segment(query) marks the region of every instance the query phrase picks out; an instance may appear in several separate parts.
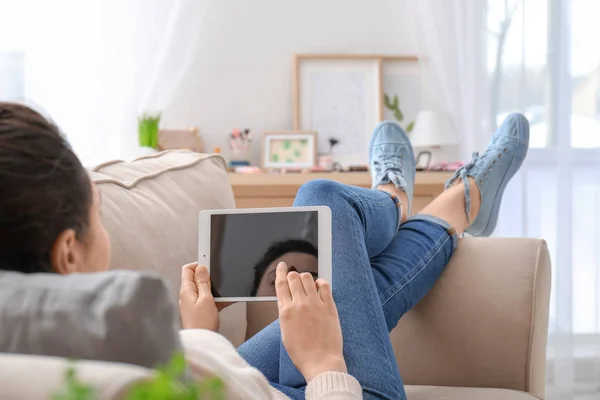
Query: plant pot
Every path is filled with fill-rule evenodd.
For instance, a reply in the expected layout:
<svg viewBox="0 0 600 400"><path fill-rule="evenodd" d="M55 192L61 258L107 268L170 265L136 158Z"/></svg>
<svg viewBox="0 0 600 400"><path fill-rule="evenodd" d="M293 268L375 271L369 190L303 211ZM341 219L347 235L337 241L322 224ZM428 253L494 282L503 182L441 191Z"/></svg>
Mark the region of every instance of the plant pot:
<svg viewBox="0 0 600 400"><path fill-rule="evenodd" d="M156 149L158 145L158 141L159 119L145 119L139 121L138 126L138 133L139 145L142 147L150 147Z"/></svg>

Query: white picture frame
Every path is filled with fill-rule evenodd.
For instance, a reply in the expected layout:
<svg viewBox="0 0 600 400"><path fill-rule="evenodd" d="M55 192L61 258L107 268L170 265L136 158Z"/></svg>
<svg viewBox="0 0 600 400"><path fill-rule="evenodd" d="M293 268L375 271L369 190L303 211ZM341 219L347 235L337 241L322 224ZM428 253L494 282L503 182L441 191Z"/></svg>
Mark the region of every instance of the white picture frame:
<svg viewBox="0 0 600 400"><path fill-rule="evenodd" d="M315 167L317 163L317 133L314 131L293 130L289 131L270 131L264 133L263 138L261 160L261 165L263 169L267 169L280 170L285 169L294 170L311 169ZM289 148L285 147L289 144Z"/></svg>
<svg viewBox="0 0 600 400"><path fill-rule="evenodd" d="M332 153L334 160L344 166L357 165L368 165L368 145L372 130L381 119L382 102L381 91L381 57L353 55L346 56L330 55L296 55L294 81L295 103L295 129L305 129L317 131L319 135L317 146L318 153L329 154L329 139L334 138L339 141Z"/></svg>

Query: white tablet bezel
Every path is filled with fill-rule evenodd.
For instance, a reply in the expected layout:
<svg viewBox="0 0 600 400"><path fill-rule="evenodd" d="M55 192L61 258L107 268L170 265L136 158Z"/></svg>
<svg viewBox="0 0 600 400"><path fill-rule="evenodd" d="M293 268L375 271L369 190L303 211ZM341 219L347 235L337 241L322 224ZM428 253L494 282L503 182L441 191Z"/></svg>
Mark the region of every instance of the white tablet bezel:
<svg viewBox="0 0 600 400"><path fill-rule="evenodd" d="M306 211L318 211L318 276L328 282L333 286L332 277L331 217L331 210L325 206L315 206L312 207L259 208L247 209L234 209L204 210L199 213L198 259L199 265L205 265L211 272L210 259L210 247L211 219L211 215L238 214L265 213L299 212ZM276 297L221 297L214 300L217 302L261 302L276 301Z"/></svg>

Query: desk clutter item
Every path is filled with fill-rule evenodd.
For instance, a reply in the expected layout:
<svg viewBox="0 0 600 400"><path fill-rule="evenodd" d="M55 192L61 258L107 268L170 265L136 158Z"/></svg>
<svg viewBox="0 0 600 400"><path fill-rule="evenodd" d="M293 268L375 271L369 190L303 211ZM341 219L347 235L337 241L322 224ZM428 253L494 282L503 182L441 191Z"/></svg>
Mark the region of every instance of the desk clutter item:
<svg viewBox="0 0 600 400"><path fill-rule="evenodd" d="M204 145L200 137L198 127L189 127L191 128L178 130L176 129L161 129L158 133L158 150L177 149L182 149L189 150L200 153L204 151Z"/></svg>
<svg viewBox="0 0 600 400"><path fill-rule="evenodd" d="M424 171L455 171L459 169L460 167L464 166L464 162L454 162L448 163L444 162L441 162L430 165L427 169L424 169Z"/></svg>
<svg viewBox="0 0 600 400"><path fill-rule="evenodd" d="M235 127L229 135L229 142L231 150L232 150L233 158L229 163L230 168L249 166L251 164L249 160L251 156L250 152L252 147L253 136L249 129L242 130Z"/></svg>

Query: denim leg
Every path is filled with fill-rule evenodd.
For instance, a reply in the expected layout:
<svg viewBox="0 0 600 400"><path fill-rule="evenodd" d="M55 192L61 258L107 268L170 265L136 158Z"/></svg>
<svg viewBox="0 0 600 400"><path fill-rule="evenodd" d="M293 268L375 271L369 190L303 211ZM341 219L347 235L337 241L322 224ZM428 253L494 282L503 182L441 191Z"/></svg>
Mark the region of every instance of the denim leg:
<svg viewBox="0 0 600 400"><path fill-rule="evenodd" d="M326 205L332 209L333 281L334 298L338 307L344 340L344 354L350 374L357 378L363 387L365 398L390 399L405 399L405 394L389 338L389 330L396 325L398 319L427 293L447 263L454 248L456 237L443 222L427 216L416 217L405 223L396 235L397 219L389 217L395 212L395 204L386 193L345 186L332 182L314 181L302 187L295 202L296 206ZM276 387L293 398L303 398L304 380L293 364L280 342L278 322L274 322L254 337L257 343L239 350L248 362L262 370ZM271 341L278 340L280 351L278 358L274 353L272 342L268 347L268 354L255 349L266 348L262 340ZM278 380L272 379L277 363L279 370Z"/></svg>
<svg viewBox="0 0 600 400"><path fill-rule="evenodd" d="M398 209L396 203L389 194L380 191L349 186L326 180L315 180L303 185L297 195L294 206L305 206L326 205L332 209L333 282L335 299L341 316L343 312L340 303L354 302L357 296L369 285L371 300L380 314L381 306L373 280L368 259L383 251L395 236L398 226ZM239 353L252 365L262 371L270 382L300 388L306 384L302 376L296 369L281 345L278 321L275 321L238 348ZM356 329L349 321L354 317L348 316L347 329L342 322L345 343L349 334L360 336L361 329ZM338 284L358 288L353 293L337 294L342 292ZM360 308L367 308L359 313L370 318L372 311L366 311L372 308L362 304ZM280 389L294 399L294 393L276 385ZM351 279L347 275L355 270L360 272ZM275 337L277 347L281 346L282 352L274 351ZM373 329L379 331L383 326L376 325ZM357 360L366 357L355 353ZM354 263L363 264L360 268L353 267ZM352 373L363 383L357 373ZM351 355L345 355L347 362ZM384 343L390 341L386 336ZM275 372L279 367L279 375Z"/></svg>
<svg viewBox="0 0 600 400"><path fill-rule="evenodd" d="M339 312L344 342L344 356L350 373L361 383L365 396L388 399L399 399L404 396L403 387L390 341L378 291L374 280L369 258L385 250L396 234L398 227L398 214L397 207L389 194L374 190L348 186L328 181L313 181L302 187L296 197L295 206L307 206L324 205L330 207L332 212L332 280L333 294ZM280 368L279 381L281 385L296 388L304 387L306 383L289 358L282 345L279 362Z"/></svg>
<svg viewBox="0 0 600 400"><path fill-rule="evenodd" d="M386 320L387 328L390 332L397 324L399 319L425 296L433 286L449 261L457 243L457 236L454 229L446 222L438 218L427 215L415 215L401 225L397 234L387 248L370 260L376 286L378 290Z"/></svg>
<svg viewBox="0 0 600 400"><path fill-rule="evenodd" d="M279 383L279 364L281 340L281 336L279 324L279 320L276 320L264 328L248 340L240 345L237 349L238 353L251 365L259 370L267 379L271 383Z"/></svg>

